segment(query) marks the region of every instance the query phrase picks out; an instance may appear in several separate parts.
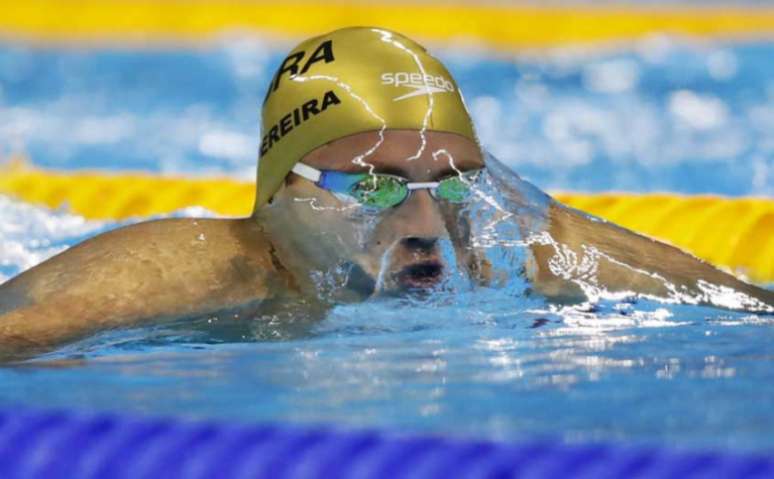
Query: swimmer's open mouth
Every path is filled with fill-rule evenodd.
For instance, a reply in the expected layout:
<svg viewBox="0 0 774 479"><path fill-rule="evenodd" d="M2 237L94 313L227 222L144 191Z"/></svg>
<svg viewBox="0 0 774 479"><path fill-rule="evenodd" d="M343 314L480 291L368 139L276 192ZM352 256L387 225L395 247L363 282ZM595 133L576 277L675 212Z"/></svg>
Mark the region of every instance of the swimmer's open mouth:
<svg viewBox="0 0 774 479"><path fill-rule="evenodd" d="M438 261L425 261L404 267L395 277L398 284L405 288L428 288L437 284L441 279L443 271L443 265Z"/></svg>

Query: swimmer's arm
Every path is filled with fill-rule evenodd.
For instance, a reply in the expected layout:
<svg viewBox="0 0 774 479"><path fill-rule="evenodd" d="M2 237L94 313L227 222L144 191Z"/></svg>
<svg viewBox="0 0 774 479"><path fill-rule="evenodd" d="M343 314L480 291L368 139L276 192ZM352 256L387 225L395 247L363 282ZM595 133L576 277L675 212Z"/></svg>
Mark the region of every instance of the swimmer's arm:
<svg viewBox="0 0 774 479"><path fill-rule="evenodd" d="M0 286L0 358L28 356L105 329L139 324L152 319L177 318L242 305L269 297L272 293L271 277L274 270L268 244L252 220L170 219L142 223L112 231L86 241L46 261Z"/></svg>
<svg viewBox="0 0 774 479"><path fill-rule="evenodd" d="M535 258L534 276L536 289L546 295L582 298L583 294L577 282L593 278L599 287L611 292L629 292L679 300L689 300L688 296L695 298L701 303L713 303L719 306L725 306L717 301L720 295L707 292L706 284L727 288L750 297L757 306L739 308L765 310L767 306L774 308L774 293L748 284L677 248L603 221L596 221L581 213L558 204L551 204L549 215L550 221L549 234L559 245L566 245L570 253L558 251L556 245L543 245L531 247ZM551 272L569 264L567 272L574 280L564 279ZM596 262L597 270L591 271L582 265L584 258L589 266ZM573 260L580 267L572 269ZM589 261L597 254L596 261Z"/></svg>

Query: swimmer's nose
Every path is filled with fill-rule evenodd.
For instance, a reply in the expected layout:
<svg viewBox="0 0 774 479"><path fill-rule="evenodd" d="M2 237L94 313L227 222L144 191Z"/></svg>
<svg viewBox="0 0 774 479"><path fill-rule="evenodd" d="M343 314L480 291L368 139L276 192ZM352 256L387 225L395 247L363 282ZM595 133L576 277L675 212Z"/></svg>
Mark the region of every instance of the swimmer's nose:
<svg viewBox="0 0 774 479"><path fill-rule="evenodd" d="M410 236L401 239L401 245L410 250L422 252L427 253L431 252L436 245L438 241L438 237L427 237Z"/></svg>
<svg viewBox="0 0 774 479"><path fill-rule="evenodd" d="M408 200L398 207L392 216L393 221L402 244L412 250L422 249L426 250L430 248L437 242L437 238L443 237L446 233L444 220L436 202L426 190L420 190L414 192Z"/></svg>

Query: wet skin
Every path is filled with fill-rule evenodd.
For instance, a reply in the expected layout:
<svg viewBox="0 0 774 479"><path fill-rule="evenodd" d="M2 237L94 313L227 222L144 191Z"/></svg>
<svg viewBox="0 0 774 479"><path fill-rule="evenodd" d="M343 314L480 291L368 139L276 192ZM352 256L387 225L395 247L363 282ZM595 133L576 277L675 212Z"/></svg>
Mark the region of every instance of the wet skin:
<svg viewBox="0 0 774 479"><path fill-rule="evenodd" d="M488 267L477 258L453 220L457 207L432 198L427 190L417 190L399 206L378 214L360 214L353 204L292 173L270 203L246 219L169 219L145 222L111 231L83 242L0 285L0 358L7 360L28 357L101 330L239 311L247 315L271 314L272 310L308 297L321 316L330 303L359 300L375 294L427 288L437 283L448 267L439 256L438 241L448 238L454 246L458 265L486 283ZM594 281L609 291L627 291L668 298L667 281L693 292L699 278L746 294L766 304L774 306L774 294L745 283L677 249L551 203L546 230L557 244L563 244L582 258L592 248L603 253ZM366 170L396 174L415 182L436 181L456 172L483 168L484 162L475 143L454 134L428 132L422 154L408 161L422 146L418 131L386 131L383 144L360 163L352 161L380 140L375 131L342 138L309 153L302 162L317 168L354 172ZM534 290L552 299L573 301L585 298L576 278L557 276L550 266L557 256L556 246L532 244L526 272ZM344 266L352 283L333 284L322 302L317 273Z"/></svg>

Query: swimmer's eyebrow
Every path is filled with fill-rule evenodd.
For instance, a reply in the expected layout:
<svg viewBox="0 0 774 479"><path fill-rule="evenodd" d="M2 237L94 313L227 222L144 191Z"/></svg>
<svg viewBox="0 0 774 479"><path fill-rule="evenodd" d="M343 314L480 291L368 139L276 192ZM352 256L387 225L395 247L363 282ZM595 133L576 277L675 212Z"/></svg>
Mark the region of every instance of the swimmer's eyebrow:
<svg viewBox="0 0 774 479"><path fill-rule="evenodd" d="M368 173L372 165L374 173L394 175L405 178L409 178L409 172L398 164L394 163L381 163L377 160L372 162L364 161L365 166L354 163L349 164L343 168L336 168L336 170L345 173ZM473 162L462 161L454 167L446 162L443 168L434 172L433 180L439 180L450 176L454 176L461 172L476 170L482 168L484 165Z"/></svg>
<svg viewBox="0 0 774 479"><path fill-rule="evenodd" d="M394 165L384 165L375 167L375 172L378 173L388 174L402 177L407 178L408 176L408 172L402 168Z"/></svg>
<svg viewBox="0 0 774 479"><path fill-rule="evenodd" d="M374 166L374 173L387 174L397 176L404 178L410 179L407 171L395 165L384 165L380 166ZM455 176L460 172L454 168L448 167L434 173L432 180L438 180L443 179L451 176ZM464 172L468 170L462 168L460 171Z"/></svg>
<svg viewBox="0 0 774 479"><path fill-rule="evenodd" d="M443 170L441 170L435 177L436 180L440 180L448 177L457 176L461 173L464 173L472 169L465 169L463 168L459 169L455 169L450 167Z"/></svg>
<svg viewBox="0 0 774 479"><path fill-rule="evenodd" d="M386 165L372 164L364 162L365 166L363 165L353 164L349 167L336 170L345 173L368 173L373 166L373 172L376 173L393 175L403 177L408 177L408 172L404 169L396 165L384 164Z"/></svg>

